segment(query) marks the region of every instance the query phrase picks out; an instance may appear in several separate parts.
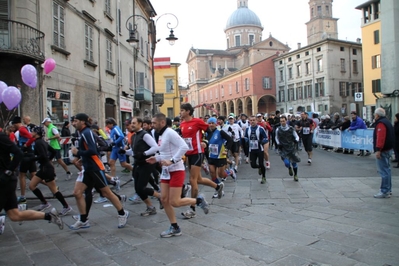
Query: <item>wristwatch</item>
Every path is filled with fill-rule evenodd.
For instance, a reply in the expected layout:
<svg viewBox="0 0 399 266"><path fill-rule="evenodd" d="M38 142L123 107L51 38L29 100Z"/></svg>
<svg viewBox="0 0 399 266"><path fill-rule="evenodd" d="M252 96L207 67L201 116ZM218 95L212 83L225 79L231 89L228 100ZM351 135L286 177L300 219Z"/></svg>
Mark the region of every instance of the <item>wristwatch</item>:
<svg viewBox="0 0 399 266"><path fill-rule="evenodd" d="M172 162L172 164L175 164L175 160L172 158L171 157L170 162Z"/></svg>
<svg viewBox="0 0 399 266"><path fill-rule="evenodd" d="M4 172L7 176L11 176L13 172L9 170L7 170Z"/></svg>

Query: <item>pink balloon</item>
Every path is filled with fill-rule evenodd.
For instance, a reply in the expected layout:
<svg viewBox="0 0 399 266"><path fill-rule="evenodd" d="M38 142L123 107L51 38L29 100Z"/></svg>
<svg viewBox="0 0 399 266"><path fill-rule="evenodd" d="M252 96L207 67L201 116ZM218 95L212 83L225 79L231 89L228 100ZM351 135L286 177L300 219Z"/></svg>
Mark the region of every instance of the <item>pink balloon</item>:
<svg viewBox="0 0 399 266"><path fill-rule="evenodd" d="M0 82L0 104L1 104L3 100L2 99L2 92L8 88L8 86L5 82L1 81Z"/></svg>
<svg viewBox="0 0 399 266"><path fill-rule="evenodd" d="M56 63L54 59L50 58L49 58L45 60L44 64L44 68L45 74L49 74L51 72L55 69Z"/></svg>
<svg viewBox="0 0 399 266"><path fill-rule="evenodd" d="M23 81L27 86L35 88L37 84L37 72L35 67L29 64L25 65L24 65L21 70L22 79Z"/></svg>
<svg viewBox="0 0 399 266"><path fill-rule="evenodd" d="M18 88L17 88L13 86L9 86L7 89L2 92L2 97L3 101L6 106L8 110L11 110L18 106L21 100L21 94Z"/></svg>

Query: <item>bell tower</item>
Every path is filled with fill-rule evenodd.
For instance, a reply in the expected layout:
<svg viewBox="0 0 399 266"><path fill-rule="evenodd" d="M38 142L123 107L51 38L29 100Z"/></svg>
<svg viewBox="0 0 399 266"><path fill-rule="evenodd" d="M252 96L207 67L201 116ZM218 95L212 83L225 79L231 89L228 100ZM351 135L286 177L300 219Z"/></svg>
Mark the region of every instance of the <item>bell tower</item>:
<svg viewBox="0 0 399 266"><path fill-rule="evenodd" d="M237 8L245 7L248 8L248 0L237 0Z"/></svg>
<svg viewBox="0 0 399 266"><path fill-rule="evenodd" d="M312 44L327 38L338 39L338 29L337 24L338 18L333 18L332 9L332 4L333 0L310 0L309 3L310 20L306 23L307 27L307 35L308 45Z"/></svg>

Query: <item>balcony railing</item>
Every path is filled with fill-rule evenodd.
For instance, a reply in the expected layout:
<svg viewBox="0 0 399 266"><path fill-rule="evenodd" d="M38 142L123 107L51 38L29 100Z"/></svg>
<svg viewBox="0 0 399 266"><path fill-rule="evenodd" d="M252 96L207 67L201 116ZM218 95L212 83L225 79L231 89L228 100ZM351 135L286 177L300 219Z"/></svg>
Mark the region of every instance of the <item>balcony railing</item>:
<svg viewBox="0 0 399 266"><path fill-rule="evenodd" d="M33 58L42 62L44 61L44 40L45 34L42 32L26 24L11 20L6 20L0 19L0 53L18 54L24 56L28 57Z"/></svg>
<svg viewBox="0 0 399 266"><path fill-rule="evenodd" d="M138 101L142 101L151 102L152 100L152 95L151 91L143 87L140 87L135 89L135 100Z"/></svg>

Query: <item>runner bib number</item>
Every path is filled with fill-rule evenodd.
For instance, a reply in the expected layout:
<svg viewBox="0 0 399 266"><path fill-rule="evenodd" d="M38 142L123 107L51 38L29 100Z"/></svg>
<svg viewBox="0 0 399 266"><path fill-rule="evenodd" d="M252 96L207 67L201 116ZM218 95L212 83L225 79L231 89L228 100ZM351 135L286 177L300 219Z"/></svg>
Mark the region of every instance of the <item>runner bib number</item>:
<svg viewBox="0 0 399 266"><path fill-rule="evenodd" d="M302 133L305 135L310 134L310 128L308 127L303 127L302 129Z"/></svg>
<svg viewBox="0 0 399 266"><path fill-rule="evenodd" d="M162 168L161 176L161 180L170 180L170 174L168 170L168 167L164 166Z"/></svg>
<svg viewBox="0 0 399 266"><path fill-rule="evenodd" d="M209 146L209 150L211 155L218 155L219 153L218 149L218 145L216 144L210 144Z"/></svg>
<svg viewBox="0 0 399 266"><path fill-rule="evenodd" d="M189 149L187 150L192 151L194 150L192 143L192 138L184 138L185 141Z"/></svg>

